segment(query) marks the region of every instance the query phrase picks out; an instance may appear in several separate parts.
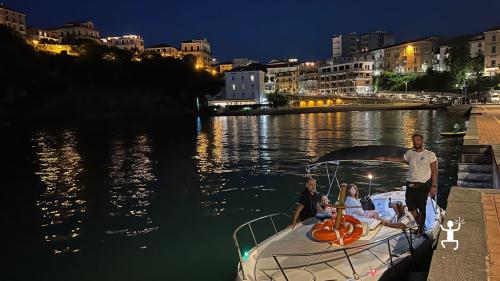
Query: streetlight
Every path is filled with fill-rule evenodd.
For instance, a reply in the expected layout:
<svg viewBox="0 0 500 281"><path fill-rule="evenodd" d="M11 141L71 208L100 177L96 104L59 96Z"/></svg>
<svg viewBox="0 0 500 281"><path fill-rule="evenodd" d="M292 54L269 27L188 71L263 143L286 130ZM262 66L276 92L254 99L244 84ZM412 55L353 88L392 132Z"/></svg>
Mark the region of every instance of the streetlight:
<svg viewBox="0 0 500 281"><path fill-rule="evenodd" d="M405 94L407 94L408 90L408 81L405 81Z"/></svg>
<svg viewBox="0 0 500 281"><path fill-rule="evenodd" d="M371 188L372 178L373 178L372 174L368 174L369 182L369 196L371 196Z"/></svg>
<svg viewBox="0 0 500 281"><path fill-rule="evenodd" d="M464 102L467 103L466 98L467 100L467 80L465 80L464 83Z"/></svg>

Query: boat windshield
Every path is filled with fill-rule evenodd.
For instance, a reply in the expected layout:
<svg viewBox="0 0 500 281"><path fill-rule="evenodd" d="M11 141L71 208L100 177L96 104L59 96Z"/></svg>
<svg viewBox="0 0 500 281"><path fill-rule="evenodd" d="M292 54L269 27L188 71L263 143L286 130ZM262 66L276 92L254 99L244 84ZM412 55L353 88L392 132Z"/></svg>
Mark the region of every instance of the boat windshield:
<svg viewBox="0 0 500 281"><path fill-rule="evenodd" d="M390 191L397 189L405 184L406 173L408 168L406 164L392 162L373 160L333 160L335 161L316 162L306 166L306 175L317 180L317 189L319 193L328 195L330 197L338 195L340 188L340 183L354 183L359 188L362 195L370 195L375 192L377 193Z"/></svg>

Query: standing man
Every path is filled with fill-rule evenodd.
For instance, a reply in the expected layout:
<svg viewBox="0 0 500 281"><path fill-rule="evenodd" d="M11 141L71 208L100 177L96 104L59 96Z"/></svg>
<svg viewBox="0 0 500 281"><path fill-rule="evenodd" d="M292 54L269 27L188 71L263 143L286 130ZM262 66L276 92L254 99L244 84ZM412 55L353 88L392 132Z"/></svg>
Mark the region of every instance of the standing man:
<svg viewBox="0 0 500 281"><path fill-rule="evenodd" d="M301 222L309 218L316 216L317 212L317 209L319 201L319 196L316 190L316 180L312 178L309 178L306 184L306 188L302 193L298 202L298 204L294 214L291 226L292 230L296 224L300 215Z"/></svg>
<svg viewBox="0 0 500 281"><path fill-rule="evenodd" d="M424 223L425 225L426 209L426 204L428 195L435 196L437 192L437 182L438 176L437 159L434 153L425 149L423 145L424 139L422 135L418 133L412 135L413 148L407 151L401 158L395 157L378 157L377 160L384 161L389 161L407 163L409 166L409 170L407 175L406 202L408 209L412 214L418 224L418 230L419 234L425 234Z"/></svg>

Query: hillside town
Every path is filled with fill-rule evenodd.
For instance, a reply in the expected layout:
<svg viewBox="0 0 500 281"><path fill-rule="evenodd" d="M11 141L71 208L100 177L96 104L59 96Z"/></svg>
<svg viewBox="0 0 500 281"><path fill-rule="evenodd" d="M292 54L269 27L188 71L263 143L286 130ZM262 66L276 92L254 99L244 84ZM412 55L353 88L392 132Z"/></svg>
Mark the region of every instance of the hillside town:
<svg viewBox="0 0 500 281"><path fill-rule="evenodd" d="M384 31L362 33L334 34L331 39L331 53L327 61L303 61L298 58L274 59L268 62L260 62L256 59L246 58L236 58L227 62L219 62L212 54L212 46L206 38L187 40L176 46L164 43L145 47L144 38L138 34L104 36L91 20L80 22L69 22L57 27L45 28L27 26L27 15L0 4L0 23L10 27L18 32L37 50L52 53L79 56L77 45L92 42L138 53L155 53L165 57L180 59L191 56L195 59L195 69L208 71L214 75L224 75L225 86L217 96L209 97L208 105L215 106L268 104L267 94L276 94L311 96L324 95L349 96L373 96L377 91L374 78L386 73L401 74L423 74L430 70L437 72L450 71L449 56L451 38L432 36L401 42L391 33ZM495 27L473 34L464 35L468 40L470 59L479 60L481 76L491 77L500 73L500 50L497 52L497 44L500 40L500 27ZM466 87L465 83L456 87L461 89ZM470 71L465 75L470 76L474 74Z"/></svg>

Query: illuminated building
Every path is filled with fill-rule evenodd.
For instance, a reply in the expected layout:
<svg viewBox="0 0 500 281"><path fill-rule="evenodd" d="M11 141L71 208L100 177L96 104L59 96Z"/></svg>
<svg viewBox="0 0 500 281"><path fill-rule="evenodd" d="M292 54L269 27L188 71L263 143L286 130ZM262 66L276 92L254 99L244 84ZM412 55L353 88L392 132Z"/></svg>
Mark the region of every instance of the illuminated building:
<svg viewBox="0 0 500 281"><path fill-rule="evenodd" d="M485 64L484 74L488 76L492 76L496 74L500 73L500 43L499 45L500 39L500 26L498 27L492 28L484 33L485 40L484 55L484 66Z"/></svg>
<svg viewBox="0 0 500 281"><path fill-rule="evenodd" d="M5 6L4 4L0 3L0 24L6 25L10 27L14 30L18 32L23 35L26 35L26 14L11 9Z"/></svg>
<svg viewBox="0 0 500 281"><path fill-rule="evenodd" d="M299 64L298 69L298 94L319 94L319 86L318 82L319 78L318 69L319 62L304 62Z"/></svg>
<svg viewBox="0 0 500 281"><path fill-rule="evenodd" d="M240 105L263 104L267 104L267 99L264 92L264 88L265 66L258 64L250 64L252 65L232 69L225 72L225 91L220 93L219 95L212 99L208 99L208 106L214 106Z"/></svg>
<svg viewBox="0 0 500 281"><path fill-rule="evenodd" d="M374 62L373 67L373 74L376 76L382 74L384 71L384 58L385 52L383 48L379 49L377 49L370 51L371 56Z"/></svg>
<svg viewBox="0 0 500 281"><path fill-rule="evenodd" d="M450 47L446 45L443 45L439 47L439 52L433 54L433 70L441 72L450 70L449 65L447 65L447 60L449 56L449 51Z"/></svg>
<svg viewBox="0 0 500 281"><path fill-rule="evenodd" d="M252 60L247 58L235 58L234 60L233 58L232 67L235 68L240 67L247 66L254 63L260 63L256 60Z"/></svg>
<svg viewBox="0 0 500 281"><path fill-rule="evenodd" d="M337 59L334 58L350 57L353 55L358 53L360 48L360 40L357 34L353 32L348 34L340 35L336 35L332 37L332 58Z"/></svg>
<svg viewBox="0 0 500 281"><path fill-rule="evenodd" d="M100 39L100 35L99 31L95 29L93 22L89 21L83 22L73 22L64 24L62 27L59 27L48 29L48 31L54 31L57 35L63 42L68 39L83 40L88 40L97 42L101 42Z"/></svg>
<svg viewBox="0 0 500 281"><path fill-rule="evenodd" d="M470 52L470 57L474 58L481 54L484 54L485 40L484 34L482 33L480 34L475 36L471 39L469 40Z"/></svg>
<svg viewBox="0 0 500 281"><path fill-rule="evenodd" d="M395 40L393 35L384 31L376 31L359 35L354 32L346 34L340 35L336 35L332 37L332 55L333 61L339 62L342 61L346 61L346 58L349 58L359 53L368 52L377 49L392 45L394 45Z"/></svg>
<svg viewBox="0 0 500 281"><path fill-rule="evenodd" d="M180 55L180 53L177 48L171 46L167 44L159 44L157 45L151 46L145 49L147 51L151 51L159 54L164 57L179 57Z"/></svg>
<svg viewBox="0 0 500 281"><path fill-rule="evenodd" d="M319 83L320 94L332 94L344 96L349 95L373 95L373 60L358 60L356 59L351 62L338 63L333 61L330 61L325 65L318 68L320 78Z"/></svg>
<svg viewBox="0 0 500 281"><path fill-rule="evenodd" d="M40 28L32 28L28 27L27 29L27 33L26 38L28 41L36 41L40 43L60 43L60 39L55 31L39 29Z"/></svg>
<svg viewBox="0 0 500 281"><path fill-rule="evenodd" d="M376 32L371 32L363 34L360 37L360 52L367 52L376 49L384 47L393 45L395 44L395 40L394 35L391 34L384 31L374 31Z"/></svg>
<svg viewBox="0 0 500 281"><path fill-rule="evenodd" d="M286 61L271 60L267 65L267 75L265 89L266 93L278 93L295 94L298 90L298 64L296 59L290 59Z"/></svg>
<svg viewBox="0 0 500 281"><path fill-rule="evenodd" d="M218 73L223 73L229 71L233 69L233 64L231 62L227 62L225 63L221 63L214 65L213 64L213 69Z"/></svg>
<svg viewBox="0 0 500 281"><path fill-rule="evenodd" d="M135 50L144 51L144 41L142 37L137 35L122 35L124 36L111 37L107 37L102 39L103 42L120 49L129 50Z"/></svg>
<svg viewBox="0 0 500 281"><path fill-rule="evenodd" d="M439 38L437 37L429 37L424 39L407 42L384 48L384 70L396 73L412 73L425 72L428 68L432 67L433 58L433 54L437 49Z"/></svg>
<svg viewBox="0 0 500 281"><path fill-rule="evenodd" d="M192 55L195 59L196 68L206 68L210 67L211 63L211 48L209 42L205 39L200 39L198 40L192 40L186 41L181 43L181 49L183 56Z"/></svg>

